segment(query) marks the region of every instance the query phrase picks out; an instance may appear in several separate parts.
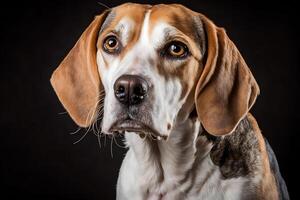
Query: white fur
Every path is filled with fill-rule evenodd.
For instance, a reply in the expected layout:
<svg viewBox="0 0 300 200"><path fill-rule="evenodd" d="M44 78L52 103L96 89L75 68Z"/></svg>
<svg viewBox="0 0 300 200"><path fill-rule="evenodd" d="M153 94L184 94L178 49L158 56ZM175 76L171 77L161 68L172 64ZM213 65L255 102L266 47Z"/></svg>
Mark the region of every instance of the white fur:
<svg viewBox="0 0 300 200"><path fill-rule="evenodd" d="M158 74L154 67L150 64L149 59L157 60L157 48L162 45L165 37L163 33L166 28L170 29L173 35L177 30L164 23L158 23L150 35L149 26L149 19L152 11L148 11L144 20L140 37L138 41L126 54L121 61L117 56L109 55L99 49L97 53L97 61L99 68L100 74L106 93L104 108L104 115L102 125L102 131L110 135L109 129L113 122L116 120L120 106L114 95L113 85L117 78L124 74L135 74L144 76L155 83L154 90L153 110L151 112L154 128L163 135L169 136L167 140L152 140L147 137L143 140L136 133L126 133L126 142L129 149L121 167L117 187L117 200L172 200L195 199L210 199L214 200L223 199L242 199L244 194L242 189L248 181L244 178L222 179L219 168L212 163L209 155L212 145L202 136L198 137L198 133L201 132L201 126L199 121L192 121L188 119L180 123L176 122L176 116L185 101L185 97L180 101L180 97L182 88L180 81L174 78L168 80ZM122 37L129 38L132 33L134 26L133 22L127 19L122 21L118 27L122 27L126 33ZM166 124L172 124L172 130L167 130ZM121 41L126 44L128 39L121 38Z"/></svg>

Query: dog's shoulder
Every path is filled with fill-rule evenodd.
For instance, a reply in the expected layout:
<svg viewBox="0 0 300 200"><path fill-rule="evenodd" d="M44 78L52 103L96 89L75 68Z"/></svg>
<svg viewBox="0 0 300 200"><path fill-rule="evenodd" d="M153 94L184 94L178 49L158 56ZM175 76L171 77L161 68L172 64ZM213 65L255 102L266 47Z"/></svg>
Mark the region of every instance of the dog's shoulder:
<svg viewBox="0 0 300 200"><path fill-rule="evenodd" d="M207 136L214 144L210 154L211 159L215 165L219 166L221 173L225 179L241 177L242 176L248 176L252 174L258 170L259 164L259 159L256 158L260 156L259 147L259 140L256 136L250 122L249 122L248 118L244 118L239 124L236 129L232 134L220 137Z"/></svg>
<svg viewBox="0 0 300 200"><path fill-rule="evenodd" d="M289 197L286 185L280 173L276 157L268 141L263 137L253 116L249 114L241 121L233 133L222 137L216 137L206 134L207 137L213 144L210 154L210 158L215 165L219 166L220 171L224 179L228 179L242 177L247 177L255 179L255 176L261 172L265 178L260 184L260 187L274 193L274 197L278 195L280 199L288 200Z"/></svg>

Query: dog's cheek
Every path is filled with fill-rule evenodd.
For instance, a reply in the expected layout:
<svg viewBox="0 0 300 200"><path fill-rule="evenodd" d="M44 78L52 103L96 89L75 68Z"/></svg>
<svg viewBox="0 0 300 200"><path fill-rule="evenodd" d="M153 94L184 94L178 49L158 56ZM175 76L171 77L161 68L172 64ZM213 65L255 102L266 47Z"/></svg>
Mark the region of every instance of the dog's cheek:
<svg viewBox="0 0 300 200"><path fill-rule="evenodd" d="M107 91L108 87L107 75L109 68L108 63L106 59L103 54L102 54L100 50L97 51L97 55L96 60L97 58L98 71L101 81L104 87L105 91Z"/></svg>
<svg viewBox="0 0 300 200"><path fill-rule="evenodd" d="M108 133L108 131L112 124L113 120L115 117L115 112L113 112L114 108L113 109L113 105L117 105L116 104L112 102L114 102L114 98L112 98L111 92L108 92L106 95L104 102L103 116L102 123L102 131L106 133Z"/></svg>
<svg viewBox="0 0 300 200"><path fill-rule="evenodd" d="M165 82L162 76L158 74L157 74L152 73L153 77L152 76L153 84L153 89L151 101L152 107L151 114L154 128L161 134L167 135L166 134L166 128L165 130L164 125L168 119L167 119L165 103L166 97L165 91L164 86L165 88Z"/></svg>
<svg viewBox="0 0 300 200"><path fill-rule="evenodd" d="M176 117L181 106L183 102L179 101L181 94L182 87L179 80L175 78L169 79L161 78L157 78L156 83L155 81L156 87L156 89L154 93L155 99L153 105L153 109L152 116L154 124L157 130L161 132L161 134L165 135L169 135L173 125L174 125Z"/></svg>
<svg viewBox="0 0 300 200"><path fill-rule="evenodd" d="M109 55L105 55L105 54L98 51L97 54L97 61L99 74L101 78L101 81L104 87L105 92L104 99L102 123L102 131L108 133L108 131L113 122L116 117L117 109L118 104L115 98L113 88L114 80L117 79L117 71L118 71L117 67L119 64L119 60ZM101 97L99 97L99 101Z"/></svg>
<svg viewBox="0 0 300 200"><path fill-rule="evenodd" d="M182 92L182 88L183 90L180 80L177 78L175 78L169 82L170 85L168 90L170 91L168 95L167 94L168 100L166 107L168 108L167 112L171 121L171 123L172 127L176 120L176 118L181 107L183 103L183 101L181 98Z"/></svg>

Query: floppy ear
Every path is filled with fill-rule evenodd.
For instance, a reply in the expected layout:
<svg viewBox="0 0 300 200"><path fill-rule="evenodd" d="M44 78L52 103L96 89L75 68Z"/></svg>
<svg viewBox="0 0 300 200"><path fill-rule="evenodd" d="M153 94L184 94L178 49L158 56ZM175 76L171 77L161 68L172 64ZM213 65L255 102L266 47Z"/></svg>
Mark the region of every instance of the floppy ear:
<svg viewBox="0 0 300 200"><path fill-rule="evenodd" d="M96 16L93 21L83 33L75 45L58 67L53 73L50 81L59 99L74 121L81 127L86 127L90 125L96 117L95 115L99 94L103 87L99 77L96 59L96 45L100 28L104 20L107 15L108 11L105 11L102 15Z"/></svg>
<svg viewBox="0 0 300 200"><path fill-rule="evenodd" d="M233 132L238 124L245 116L254 103L259 92L259 88L250 70L247 66L241 55L236 47L226 34L224 29L217 27L208 19L204 16L200 15L206 34L207 43L206 62L199 80L196 87L195 96L195 103L198 116L203 126L210 134L218 136L228 134Z"/></svg>

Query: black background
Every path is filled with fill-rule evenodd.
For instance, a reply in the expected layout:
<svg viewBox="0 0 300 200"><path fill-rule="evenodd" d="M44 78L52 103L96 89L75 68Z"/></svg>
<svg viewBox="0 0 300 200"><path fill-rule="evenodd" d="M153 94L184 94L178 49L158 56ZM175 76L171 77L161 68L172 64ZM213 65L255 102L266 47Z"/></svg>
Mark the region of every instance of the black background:
<svg viewBox="0 0 300 200"><path fill-rule="evenodd" d="M1 188L0 196L6 199L13 199L17 197L36 199L114 199L118 171L125 153L124 149L114 145L111 149L111 140L108 139L104 148L104 139L100 149L96 137L91 132L78 144L73 145L86 131L82 130L72 136L68 133L75 131L77 127L67 114L57 114L64 111L49 83L49 79L53 70L57 67L95 15L101 13L105 8L98 4L96 0L89 1L42 1L38 2L28 1L14 1L7 5L1 3L1 20L1 122L0 149L1 155L0 176ZM297 146L299 115L299 96L299 58L296 5L288 1L275 2L262 4L253 0L248 3L228 0L222 3L214 0L198 1L177 1L199 12L203 13L213 20L217 25L225 27L230 37L235 43L250 67L260 86L261 92L252 111L258 122L263 133L267 137L275 152L292 198L297 198L294 181L298 175L297 168ZM110 7L118 5L120 1L100 0ZM146 3L169 3L164 1L150 1Z"/></svg>

